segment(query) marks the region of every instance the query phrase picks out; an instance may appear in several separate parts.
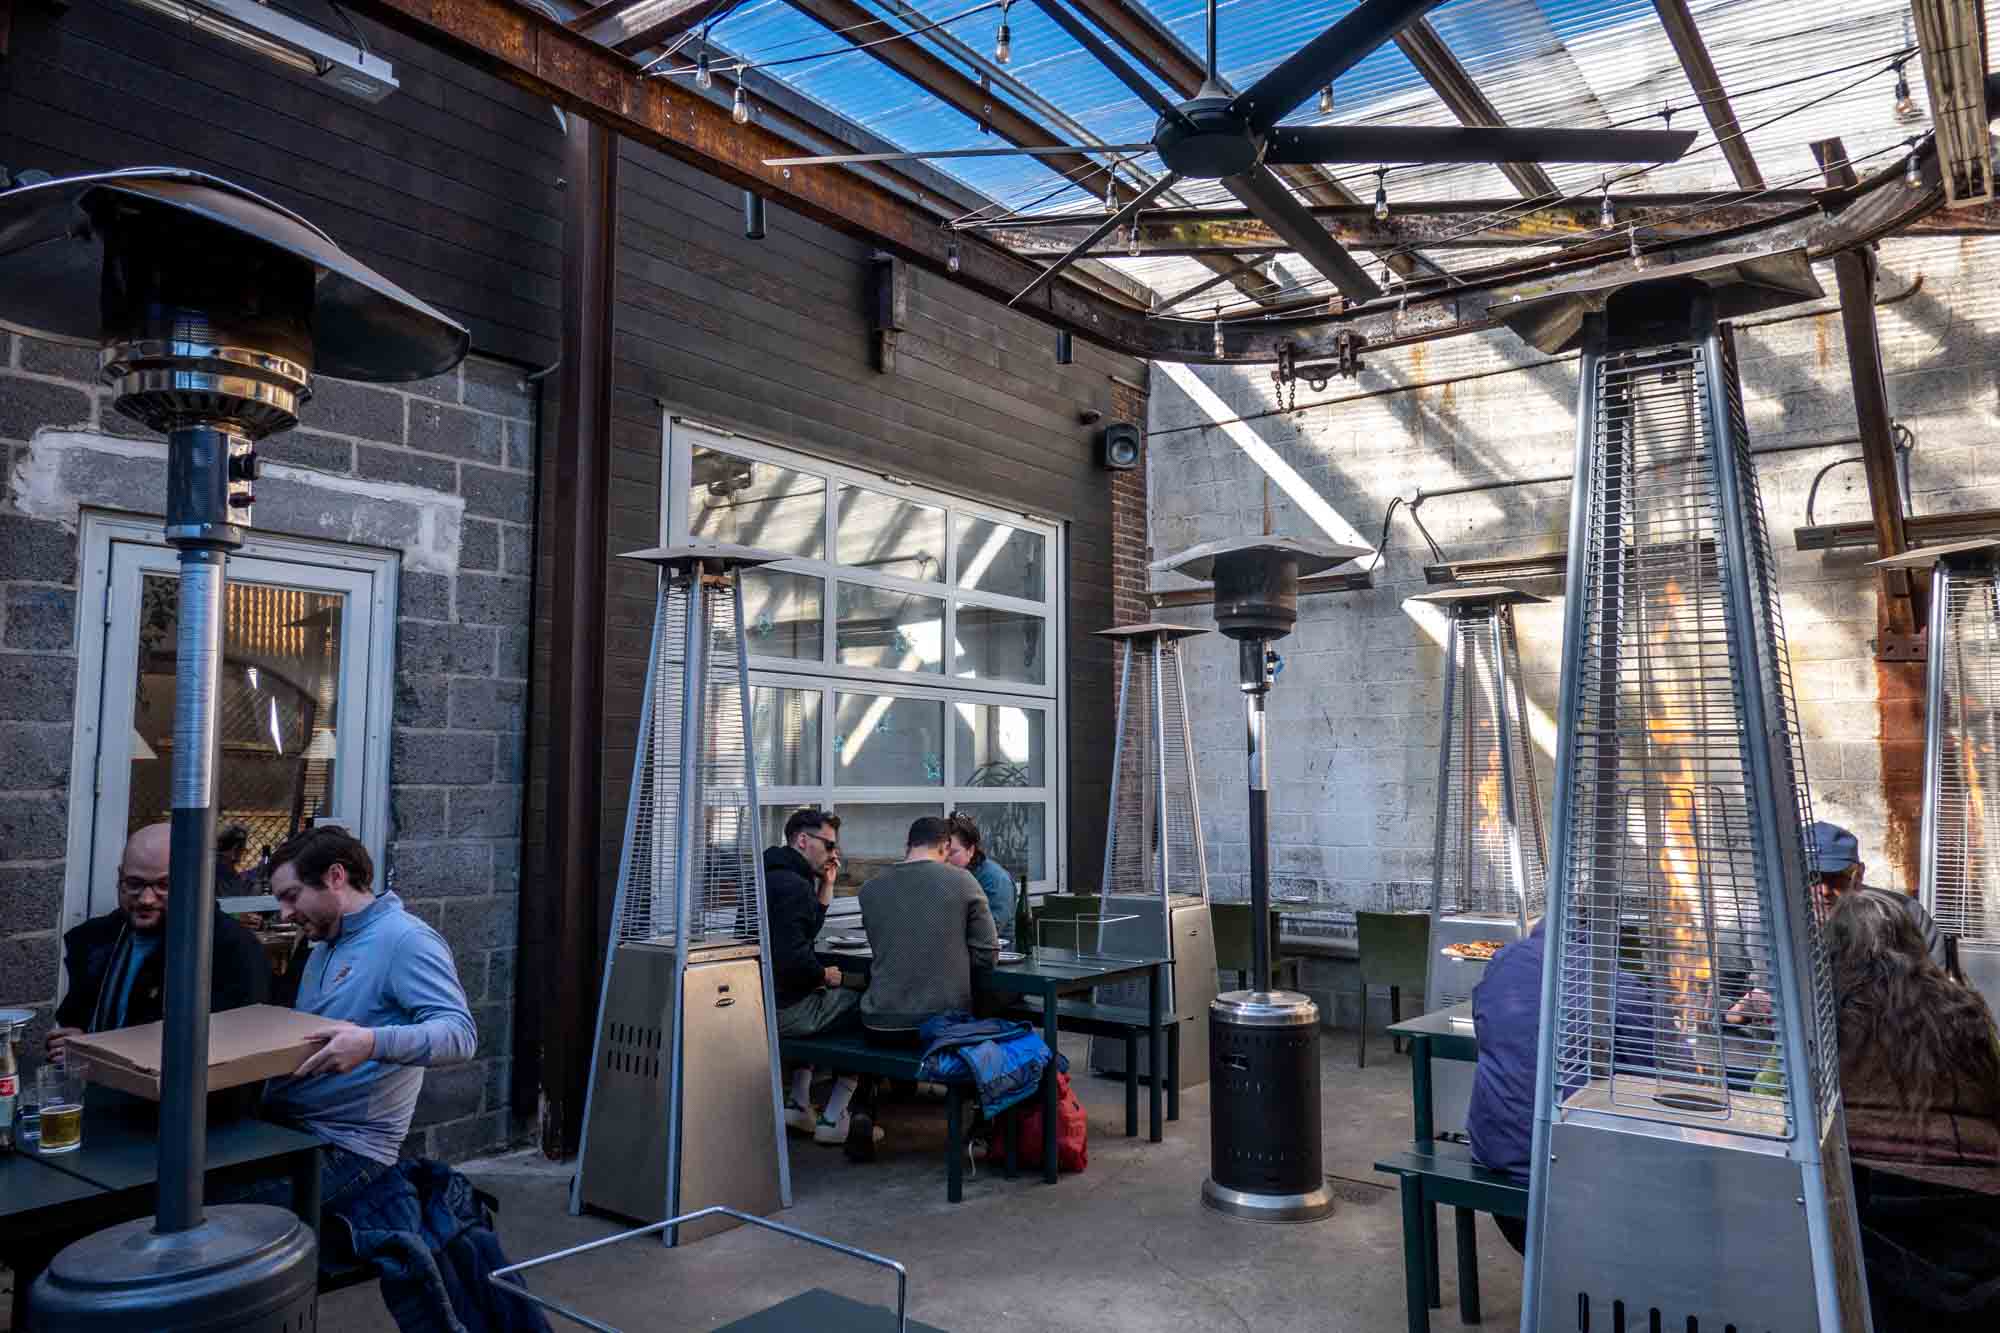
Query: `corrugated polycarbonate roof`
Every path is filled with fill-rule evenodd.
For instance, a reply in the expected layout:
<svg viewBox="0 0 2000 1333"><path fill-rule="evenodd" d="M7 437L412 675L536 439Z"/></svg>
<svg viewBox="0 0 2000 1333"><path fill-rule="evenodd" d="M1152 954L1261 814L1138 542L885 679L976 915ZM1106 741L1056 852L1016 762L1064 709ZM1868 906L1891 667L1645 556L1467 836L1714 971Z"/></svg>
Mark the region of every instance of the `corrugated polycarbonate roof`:
<svg viewBox="0 0 2000 1333"><path fill-rule="evenodd" d="M1508 125L1695 129L1700 136L1681 161L1649 169L1553 163L1543 169L1565 193L1596 194L1608 174L1613 193L1735 191L1736 181L1651 0L1452 0L1431 11L1428 21ZM1810 187L1821 179L1809 144L1838 135L1863 174L1893 162L1930 125L1920 62L1910 59L1907 73L1919 115L1905 120L1894 111L1894 62L1915 47L1909 5L1892 0L1695 0L1692 13L1767 189ZM742 60L877 136L909 150L997 147L1005 142L853 43L889 37L920 44L977 82L992 53L1003 10L996 0L863 0L880 24L837 35L784 0L743 0L714 20L708 32L718 70ZM995 96L1076 143L1148 141L1156 117L1135 95L1028 0L1007 8L1013 59L1003 68L986 65ZM1461 122L1393 42L1371 53L1336 82L1331 116L1307 101L1287 122L1454 126ZM1354 8L1354 0L1229 0L1219 6L1219 70L1240 90ZM993 203L983 217L1102 212L1103 172L1075 182L1032 157L941 159L932 164ZM1518 199L1518 193L1496 166L1385 163L1390 200ZM1165 295L1195 285L1212 272L1188 256L1125 257L1112 237L1095 257ZM1204 40L1204 0L1147 0L1143 7L1198 56ZM1346 164L1322 169L1364 200L1374 197L1377 164ZM1174 192L1184 206L1240 207L1218 183L1194 181ZM1331 291L1296 255L1282 255L1276 267L1291 280L1284 293ZM1424 257L1446 270L1495 263L1493 253L1439 248ZM1145 152L1120 170L1129 184L1144 184L1164 170L1157 157ZM1239 293L1222 286L1214 300L1241 305ZM690 41L670 64L685 65L698 45ZM1355 251L1373 274L1382 257Z"/></svg>

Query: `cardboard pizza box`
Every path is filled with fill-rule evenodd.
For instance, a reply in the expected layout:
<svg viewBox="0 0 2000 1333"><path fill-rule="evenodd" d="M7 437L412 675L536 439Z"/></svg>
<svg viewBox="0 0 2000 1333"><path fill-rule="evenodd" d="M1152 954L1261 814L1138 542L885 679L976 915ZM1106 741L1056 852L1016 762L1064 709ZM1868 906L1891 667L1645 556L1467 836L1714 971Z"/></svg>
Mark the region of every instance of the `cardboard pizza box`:
<svg viewBox="0 0 2000 1333"><path fill-rule="evenodd" d="M329 1025L329 1019L272 1005L252 1005L211 1015L207 1091L212 1092L291 1073L323 1043L309 1039L308 1034ZM72 1036L65 1046L65 1064L80 1070L86 1079L155 1101L161 1097L163 1022L157 1022L106 1032Z"/></svg>

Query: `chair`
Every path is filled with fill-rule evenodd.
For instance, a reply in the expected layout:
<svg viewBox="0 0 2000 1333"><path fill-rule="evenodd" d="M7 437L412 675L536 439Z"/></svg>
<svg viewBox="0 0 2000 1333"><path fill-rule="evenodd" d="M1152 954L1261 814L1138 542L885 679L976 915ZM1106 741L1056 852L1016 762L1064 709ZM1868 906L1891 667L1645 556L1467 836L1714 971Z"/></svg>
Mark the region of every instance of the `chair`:
<svg viewBox="0 0 2000 1333"><path fill-rule="evenodd" d="M1389 988L1393 1022L1401 1022L1400 993L1405 987L1422 997L1427 987L1431 921L1428 913L1360 912L1356 913L1361 998L1358 1043L1358 1065L1365 1068L1368 999L1371 986ZM1395 1049L1400 1050L1400 1040L1394 1041Z"/></svg>
<svg viewBox="0 0 2000 1333"><path fill-rule="evenodd" d="M1251 908L1247 903L1212 903L1210 907L1211 925L1218 971L1235 973L1239 988L1247 988L1252 969ZM1273 989L1283 989L1284 969L1289 965L1291 976L1291 989L1298 990L1299 959L1277 957L1280 928L1280 913L1274 909L1270 911L1270 938L1273 949L1271 972L1266 984Z"/></svg>

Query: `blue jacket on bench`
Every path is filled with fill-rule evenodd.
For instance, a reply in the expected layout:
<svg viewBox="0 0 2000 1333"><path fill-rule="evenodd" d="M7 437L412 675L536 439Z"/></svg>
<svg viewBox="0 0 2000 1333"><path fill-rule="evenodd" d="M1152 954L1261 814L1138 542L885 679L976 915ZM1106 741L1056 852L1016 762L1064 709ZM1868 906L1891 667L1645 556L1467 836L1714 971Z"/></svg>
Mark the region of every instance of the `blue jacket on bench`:
<svg viewBox="0 0 2000 1333"><path fill-rule="evenodd" d="M990 1119L1037 1091L1051 1054L1046 1042L1027 1023L1000 1019L976 1020L969 1012L953 1011L933 1016L919 1029L924 1051L920 1067L921 1078L942 1082L972 1082L976 1087L982 1112ZM1059 1068L1068 1068L1058 1054Z"/></svg>

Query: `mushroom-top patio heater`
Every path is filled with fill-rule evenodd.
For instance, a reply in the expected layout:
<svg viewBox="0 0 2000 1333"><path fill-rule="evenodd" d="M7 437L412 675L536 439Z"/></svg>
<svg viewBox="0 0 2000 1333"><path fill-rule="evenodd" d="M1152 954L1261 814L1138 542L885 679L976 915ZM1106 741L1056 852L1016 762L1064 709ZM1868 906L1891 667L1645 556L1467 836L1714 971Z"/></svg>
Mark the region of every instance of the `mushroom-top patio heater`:
<svg viewBox="0 0 2000 1333"><path fill-rule="evenodd" d="M1584 315L1555 802L1556 854L1550 885L1523 1330L1726 1328L1854 1333L1870 1327L1843 1125L1832 990L1811 899L1810 811L1768 534L1762 517L1730 332L1717 316L1756 307L1742 293L1671 279L1629 286ZM1745 1022L1732 1008L1753 986L1769 994L1769 1018Z"/></svg>
<svg viewBox="0 0 2000 1333"><path fill-rule="evenodd" d="M774 999L765 946L767 924L740 572L785 557L741 546L664 547L630 554L659 568L653 643L624 837L571 1212L587 1207L647 1222L719 1205L764 1215L791 1203ZM732 1227L736 1222L719 1213L699 1224L662 1231L667 1245Z"/></svg>
<svg viewBox="0 0 2000 1333"><path fill-rule="evenodd" d="M1317 1220L1332 1211L1332 1197L1322 1170L1317 1006L1304 994L1266 989L1270 977L1268 787L1265 703L1278 665L1271 645L1289 635L1297 617L1297 580L1369 552L1364 548L1267 536L1207 542L1151 567L1213 582L1216 628L1239 643L1239 678L1247 706L1252 989L1221 994L1210 1004L1211 1172L1203 1186L1203 1203L1229 1215L1257 1221L1296 1222Z"/></svg>
<svg viewBox="0 0 2000 1333"><path fill-rule="evenodd" d="M1527 727L1526 700L1513 607L1545 600L1502 585L1442 589L1409 599L1439 607L1448 616L1436 811L1431 943L1425 1008L1430 1013L1469 1000L1494 947L1521 938L1545 909L1547 849L1542 807ZM1463 1131L1474 1076L1471 1064L1447 1060L1433 1065L1434 1122L1440 1131Z"/></svg>
<svg viewBox="0 0 2000 1333"><path fill-rule="evenodd" d="M314 372L354 380L412 380L445 372L462 360L469 341L464 329L350 257L304 219L228 182L185 170L152 168L59 179L0 193L0 321L38 336L97 347L119 412L167 436L165 540L179 550L179 606L172 783L171 896L176 909L168 914L157 1218L118 1224L58 1253L32 1290L35 1329L261 1330L312 1326L315 1306L316 1248L312 1233L287 1210L260 1206L202 1207L216 822L215 781L226 559L250 525L256 440L294 426Z"/></svg>
<svg viewBox="0 0 2000 1333"><path fill-rule="evenodd" d="M1124 956L1166 956L1171 962L1168 1007L1178 1026L1180 1086L1194 1086L1208 1078L1207 1014L1217 988L1217 971L1180 642L1204 629L1148 622L1099 632L1121 644L1119 705L1102 884L1104 951ZM1095 1070L1124 1074L1124 1043L1099 1037L1090 1048ZM1143 984L1131 983L1098 989L1100 1002L1143 1003ZM1141 1075L1150 1076L1143 1046L1138 1056Z"/></svg>
<svg viewBox="0 0 2000 1333"><path fill-rule="evenodd" d="M1915 569L1932 567L1927 683L1924 819L1919 896L1944 932L1957 938L1961 970L1990 1006L2000 1011L2000 540L1986 538L1932 547L1874 562L1879 567Z"/></svg>

